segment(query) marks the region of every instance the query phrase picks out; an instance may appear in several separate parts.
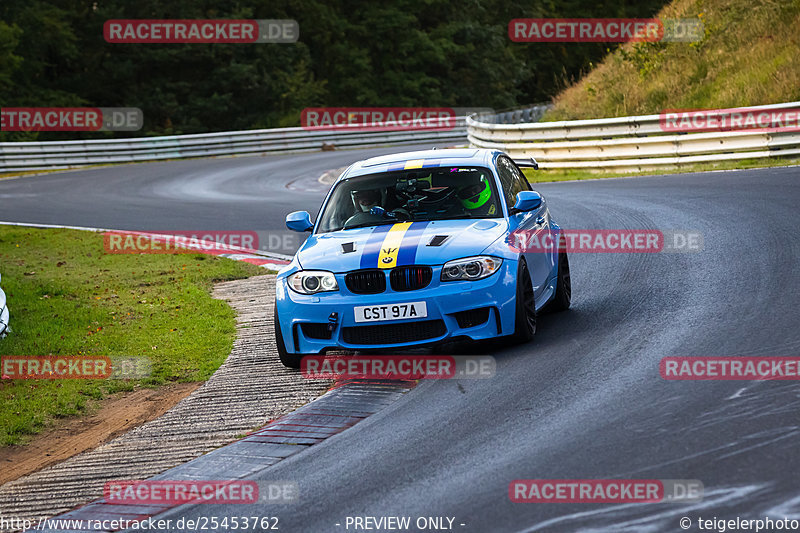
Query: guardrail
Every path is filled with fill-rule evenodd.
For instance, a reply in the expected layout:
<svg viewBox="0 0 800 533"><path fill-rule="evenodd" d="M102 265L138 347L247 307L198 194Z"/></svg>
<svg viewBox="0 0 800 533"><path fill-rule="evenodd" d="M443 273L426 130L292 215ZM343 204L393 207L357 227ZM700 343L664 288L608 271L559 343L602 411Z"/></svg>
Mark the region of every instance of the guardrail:
<svg viewBox="0 0 800 533"><path fill-rule="evenodd" d="M552 104L545 103L528 106L487 114L484 113L470 114L477 120L484 123L498 124L537 123L549 109L552 108Z"/></svg>
<svg viewBox="0 0 800 533"><path fill-rule="evenodd" d="M58 169L65 169L97 164L122 163L217 156L236 156L317 151L323 149L323 144L344 148L392 145L426 142L466 142L466 126L465 117L457 117L455 127L445 131L420 130L376 131L361 131L338 128L333 130L309 130L297 127L202 134L124 139L33 142L0 142L0 172Z"/></svg>
<svg viewBox="0 0 800 533"><path fill-rule="evenodd" d="M591 169L636 172L697 163L800 155L800 128L795 127L794 131L758 130L718 131L695 133L670 133L662 130L660 114L602 119L518 124L496 124L468 117L466 121L470 146L503 150L516 160L534 156L542 169ZM800 101L782 104L748 107L747 110L764 110L800 109Z"/></svg>

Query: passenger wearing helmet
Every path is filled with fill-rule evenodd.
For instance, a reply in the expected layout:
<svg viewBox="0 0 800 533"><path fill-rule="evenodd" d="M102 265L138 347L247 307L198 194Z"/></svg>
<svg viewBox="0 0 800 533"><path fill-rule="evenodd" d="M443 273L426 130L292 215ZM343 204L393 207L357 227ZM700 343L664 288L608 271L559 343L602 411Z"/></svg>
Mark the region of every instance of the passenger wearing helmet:
<svg viewBox="0 0 800 533"><path fill-rule="evenodd" d="M496 212L496 202L492 201L492 190L488 180L485 175L480 175L479 180L469 185L460 188L458 192L458 198L465 211L472 216L477 216L494 215Z"/></svg>

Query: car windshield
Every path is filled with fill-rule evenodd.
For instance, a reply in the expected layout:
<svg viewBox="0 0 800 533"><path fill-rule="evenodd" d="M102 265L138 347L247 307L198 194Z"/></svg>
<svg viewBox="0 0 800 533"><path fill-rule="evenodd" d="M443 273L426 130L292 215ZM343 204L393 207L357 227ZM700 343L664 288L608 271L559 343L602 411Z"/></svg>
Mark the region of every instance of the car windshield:
<svg viewBox="0 0 800 533"><path fill-rule="evenodd" d="M398 171L373 174L346 179L337 184L321 215L317 232L321 233L361 227L409 221L422 221L465 218L496 218L502 216L501 207L492 174L486 167L454 166Z"/></svg>

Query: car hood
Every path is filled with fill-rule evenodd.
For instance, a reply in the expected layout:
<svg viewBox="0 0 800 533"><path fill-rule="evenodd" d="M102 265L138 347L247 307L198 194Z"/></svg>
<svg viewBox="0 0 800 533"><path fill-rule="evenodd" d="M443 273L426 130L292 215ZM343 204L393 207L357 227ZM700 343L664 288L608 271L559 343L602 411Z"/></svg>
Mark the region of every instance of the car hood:
<svg viewBox="0 0 800 533"><path fill-rule="evenodd" d="M453 259L479 254L507 231L507 222L503 219L444 220L391 224L374 227L359 228L319 234L310 236L297 253L297 259L303 269L318 269L341 272L365 268L389 268L413 264L437 265Z"/></svg>

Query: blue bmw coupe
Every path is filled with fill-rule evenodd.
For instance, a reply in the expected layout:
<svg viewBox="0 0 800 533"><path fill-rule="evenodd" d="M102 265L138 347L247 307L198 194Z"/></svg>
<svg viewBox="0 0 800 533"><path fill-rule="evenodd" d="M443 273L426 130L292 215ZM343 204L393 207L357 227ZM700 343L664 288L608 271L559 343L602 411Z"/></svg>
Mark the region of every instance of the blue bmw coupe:
<svg viewBox="0 0 800 533"><path fill-rule="evenodd" d="M305 210L288 214L286 224L292 230L311 233L292 260L277 276L274 321L278 353L284 365L298 369L303 355L319 354L332 349L393 351L454 341L508 337L517 342L528 342L536 331L536 313L545 308L555 311L567 309L572 299L568 257L558 246L530 249L519 245L519 236L554 235L559 231L542 196L531 189L518 164L501 151L475 149L437 149L377 157L352 164L336 181L325 198L316 223Z"/></svg>

